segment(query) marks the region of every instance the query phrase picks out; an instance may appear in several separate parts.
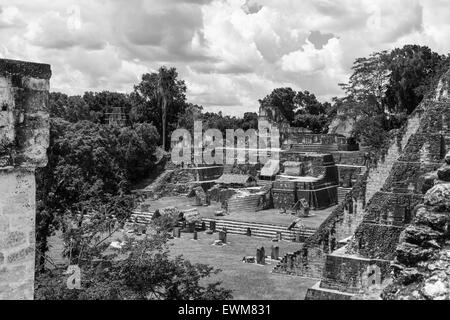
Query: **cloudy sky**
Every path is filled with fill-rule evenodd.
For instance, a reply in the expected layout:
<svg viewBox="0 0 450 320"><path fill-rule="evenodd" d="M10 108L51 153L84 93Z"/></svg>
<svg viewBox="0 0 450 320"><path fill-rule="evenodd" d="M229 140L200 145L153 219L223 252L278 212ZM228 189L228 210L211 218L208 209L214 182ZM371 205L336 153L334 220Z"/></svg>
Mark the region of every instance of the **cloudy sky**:
<svg viewBox="0 0 450 320"><path fill-rule="evenodd" d="M257 111L258 101L276 87L289 86L296 90L310 90L323 101L342 93L337 84L347 80L353 60L379 50L390 49L410 43L426 45L440 53L450 53L450 22L450 6L447 0L132 0L0 0L0 57L51 63L53 72L52 90L75 94L91 91L108 90L130 92L142 73L154 71L161 65L175 66L188 86L188 100L212 110L237 115L247 111Z"/></svg>

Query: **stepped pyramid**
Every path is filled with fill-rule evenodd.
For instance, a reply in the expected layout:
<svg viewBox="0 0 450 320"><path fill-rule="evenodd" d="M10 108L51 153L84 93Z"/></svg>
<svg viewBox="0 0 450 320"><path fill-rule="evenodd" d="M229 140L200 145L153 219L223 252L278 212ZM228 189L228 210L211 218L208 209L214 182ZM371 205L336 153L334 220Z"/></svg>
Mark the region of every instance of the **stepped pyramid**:
<svg viewBox="0 0 450 320"><path fill-rule="evenodd" d="M423 175L434 170L442 165L444 156L450 147L450 107L448 95L450 71L440 81L434 97L424 100L414 113L410 115L404 127L397 131L385 153L361 175L340 204L322 224L313 236L307 239L297 252L285 256L273 271L278 273L282 273L312 278L323 279L308 291L307 299L348 299L366 288L368 279L373 280L374 273L381 282L388 277L390 261L393 257L399 234L409 222L414 214L413 209L422 199L421 189L424 182Z"/></svg>
<svg viewBox="0 0 450 320"><path fill-rule="evenodd" d="M334 251L326 255L320 282L308 290L306 299L350 299L357 294L380 288L382 283L390 277L390 265L395 256L395 251L399 241L400 234L411 221L415 213L414 208L423 201L424 175L436 170L443 165L446 152L450 149L450 132L449 128L450 114L450 101L448 97L449 78L450 71L440 81L433 98L424 100L409 118L406 126L393 140L383 160L369 170L364 190L364 199L362 214L362 220L351 237L343 247L336 246Z"/></svg>

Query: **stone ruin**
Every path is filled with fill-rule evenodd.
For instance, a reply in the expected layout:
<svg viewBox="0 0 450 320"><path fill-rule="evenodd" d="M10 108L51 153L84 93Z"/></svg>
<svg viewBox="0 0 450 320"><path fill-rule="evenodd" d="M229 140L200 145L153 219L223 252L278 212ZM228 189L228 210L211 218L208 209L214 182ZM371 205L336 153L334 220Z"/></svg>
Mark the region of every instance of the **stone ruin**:
<svg viewBox="0 0 450 320"><path fill-rule="evenodd" d="M0 300L7 299L33 299L34 295L35 234L36 198L35 168L46 166L47 160L46 150L49 144L49 119L48 100L49 82L51 75L50 65L19 61L0 59L0 186Z"/></svg>
<svg viewBox="0 0 450 320"><path fill-rule="evenodd" d="M344 199L346 195L355 184L362 179L366 171L367 161L367 155L352 138L337 134L314 134L303 128L291 127L280 111L269 106L260 106L258 121L267 121L270 126L277 127L280 133L280 140L281 150L279 154L279 160L269 160L261 170L264 175L261 179L272 184L273 206L284 211L295 211L295 206L301 199L305 199L312 210L328 208L337 204Z"/></svg>
<svg viewBox="0 0 450 320"><path fill-rule="evenodd" d="M317 232L307 240L297 252L285 255L273 271L321 279L316 285L308 290L306 299L355 299L369 292L377 292L378 298L383 288L391 281L392 262L397 260L401 265L398 270L406 270L404 275L399 278L414 282L417 272L408 269L407 262L415 255L428 259L427 254L433 246L442 246L434 237L441 239L434 229L433 221L426 229L421 221L425 209L419 209L422 202L429 210L433 210L422 193L435 183L431 177L439 175L444 178L447 169L442 168L444 157L450 146L450 132L448 124L450 117L450 103L445 95L438 95L433 99L425 99L409 117L406 125L393 136L389 147L384 155L376 162L370 164L363 177L356 182L340 204L322 224ZM439 276L432 278L429 285L439 287ZM440 251L438 255L443 261L444 252ZM404 280L393 279L399 284ZM437 264L432 262L432 269ZM419 247L425 244L426 249ZM419 298L418 292L413 293Z"/></svg>
<svg viewBox="0 0 450 320"><path fill-rule="evenodd" d="M338 200L338 169L334 162L332 155L328 155L315 153L305 153L289 150L281 153L282 168L284 168L284 172L276 177L272 190L274 207L277 209L283 209L288 210L293 209L298 202L305 199L309 207L313 209L323 209L337 204Z"/></svg>
<svg viewBox="0 0 450 320"><path fill-rule="evenodd" d="M396 249L394 262L391 267L394 274L392 283L384 289L382 296L384 299L407 300L427 299L436 300L450 300L450 251L445 243L450 239L449 231L450 219L450 152L446 157L446 164L427 177L429 186L424 189L425 194L423 203L416 208L413 221L402 233L400 242Z"/></svg>

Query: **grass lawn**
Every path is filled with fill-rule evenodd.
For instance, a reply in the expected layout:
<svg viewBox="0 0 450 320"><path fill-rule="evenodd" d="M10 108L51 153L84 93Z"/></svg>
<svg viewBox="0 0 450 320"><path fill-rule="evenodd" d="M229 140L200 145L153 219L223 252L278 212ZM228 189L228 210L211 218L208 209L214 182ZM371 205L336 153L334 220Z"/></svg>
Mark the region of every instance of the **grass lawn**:
<svg viewBox="0 0 450 320"><path fill-rule="evenodd" d="M272 245L278 245L280 249L280 257L287 253L297 251L300 244L286 241L273 242L269 239L230 234L227 235L228 244L224 246L216 246L210 245L218 238L218 234L209 235L203 232L198 232L198 241L192 240L193 234L182 233L181 237L170 240L172 256L182 255L193 263L201 263L210 265L216 268L222 269L222 272L208 279L207 282L221 280L224 287L233 291L233 299L260 299L275 300L279 299L294 300L300 300L304 299L307 289L315 284L317 280L292 276L270 273L277 261L266 260L267 265L247 264L242 262L243 256L256 256L256 248L264 246L266 255L270 255ZM49 256L55 263L68 263L67 259L60 257L63 248L60 234L50 238L50 248ZM123 237L118 232L116 239Z"/></svg>
<svg viewBox="0 0 450 320"><path fill-rule="evenodd" d="M210 280L221 280L224 287L233 290L233 299L247 299L300 300L304 299L307 289L315 284L317 280L270 273L272 268L276 265L276 261L266 260L266 266L242 263L243 256L255 256L257 247L265 246L266 255L270 255L270 249L273 244L280 246L280 256L298 250L299 243L285 242L274 243L267 239L228 234L227 239L229 243L225 246L216 246L210 245L219 238L217 234L209 235L203 232L198 234L198 241L192 240L192 234L183 234L180 239L176 238L170 241L172 245L171 252L174 256L181 255L192 262L208 264L223 271Z"/></svg>

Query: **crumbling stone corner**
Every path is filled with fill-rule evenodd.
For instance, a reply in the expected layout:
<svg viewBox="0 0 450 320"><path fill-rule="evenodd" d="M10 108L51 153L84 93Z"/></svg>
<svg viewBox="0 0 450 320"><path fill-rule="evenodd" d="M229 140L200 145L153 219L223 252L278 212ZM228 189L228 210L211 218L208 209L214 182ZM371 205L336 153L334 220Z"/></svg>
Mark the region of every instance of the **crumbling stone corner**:
<svg viewBox="0 0 450 320"><path fill-rule="evenodd" d="M48 100L49 82L51 75L50 65L3 59L0 59L0 299L33 299L34 293L35 233L35 200L36 192L35 169L46 165L47 161L46 150L49 143L49 119Z"/></svg>

